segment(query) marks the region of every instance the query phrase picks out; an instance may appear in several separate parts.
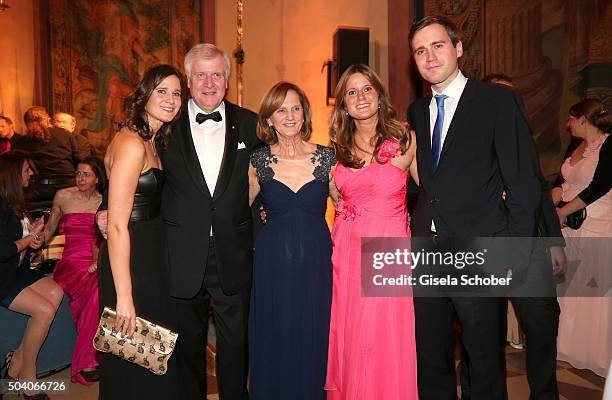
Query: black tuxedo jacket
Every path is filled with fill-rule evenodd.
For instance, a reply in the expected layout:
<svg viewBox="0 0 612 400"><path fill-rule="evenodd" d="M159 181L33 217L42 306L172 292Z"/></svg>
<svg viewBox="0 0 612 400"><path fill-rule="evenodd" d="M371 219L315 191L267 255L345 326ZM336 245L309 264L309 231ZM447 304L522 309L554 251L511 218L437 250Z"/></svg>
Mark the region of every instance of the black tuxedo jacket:
<svg viewBox="0 0 612 400"><path fill-rule="evenodd" d="M163 151L162 160L167 175L162 197L162 214L167 240L167 263L169 270L171 296L182 298L192 298L202 287L209 246L211 224L214 232L214 244L220 282L227 295L250 289L251 282L253 242L251 209L249 205L248 167L251 151L259 142L256 136L256 114L225 101L226 130L224 155L214 194L210 194L205 181L192 139L187 106L174 126L169 146Z"/></svg>
<svg viewBox="0 0 612 400"><path fill-rule="evenodd" d="M409 120L416 133L417 147L417 159L420 182L419 196L411 221L414 236L429 235L432 218L439 236L446 237L507 236L534 236L536 232L536 211L541 201L542 184L539 178L539 168L536 152L526 119L520 107L520 100L514 92L502 87L468 79L444 141L438 167L434 172L431 146L429 106L431 95L416 101L409 109ZM505 190L507 199L501 198Z"/></svg>

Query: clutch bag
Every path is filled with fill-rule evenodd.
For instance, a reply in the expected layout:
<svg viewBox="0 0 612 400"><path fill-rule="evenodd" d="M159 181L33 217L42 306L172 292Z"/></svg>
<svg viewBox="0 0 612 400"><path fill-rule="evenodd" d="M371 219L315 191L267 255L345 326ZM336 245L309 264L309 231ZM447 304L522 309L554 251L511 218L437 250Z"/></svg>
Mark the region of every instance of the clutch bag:
<svg viewBox="0 0 612 400"><path fill-rule="evenodd" d="M586 218L587 215L586 208L582 208L570 214L566 218L566 225L570 228L574 230L579 229ZM558 207L561 207L567 203L560 201Z"/></svg>
<svg viewBox="0 0 612 400"><path fill-rule="evenodd" d="M115 329L116 311L109 307L105 307L101 316L97 332L93 340L94 347L101 352L110 353L127 361L143 367L158 375L164 375L167 371L167 363L172 354L178 338L178 334L166 328L139 317L136 318L136 329L132 337L121 337L120 332Z"/></svg>

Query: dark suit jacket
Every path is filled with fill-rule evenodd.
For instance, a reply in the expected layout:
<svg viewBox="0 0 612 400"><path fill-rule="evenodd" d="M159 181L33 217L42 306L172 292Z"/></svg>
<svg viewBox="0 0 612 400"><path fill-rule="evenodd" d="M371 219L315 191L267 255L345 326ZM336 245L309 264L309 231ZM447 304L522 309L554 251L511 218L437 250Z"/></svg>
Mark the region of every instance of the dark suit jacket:
<svg viewBox="0 0 612 400"><path fill-rule="evenodd" d="M411 222L414 235L428 235L433 220L438 234L443 237L478 236L534 236L536 232L536 211L541 201L542 184L538 177L539 171L536 152L525 117L520 108L517 94L505 88L468 79L444 142L437 171L433 170L431 146L429 104L432 96L427 96L417 101L410 107L409 114L411 124L416 133L417 147L417 158L420 182L420 193ZM505 190L506 200L501 199Z"/></svg>
<svg viewBox="0 0 612 400"><path fill-rule="evenodd" d="M21 223L6 201L0 197L0 298L3 298L9 292L13 285L15 280L15 276L19 263L19 255L16 244L14 242L22 237L23 231Z"/></svg>
<svg viewBox="0 0 612 400"><path fill-rule="evenodd" d="M259 142L256 136L256 114L225 101L226 126L225 149L220 172L214 194L209 193L198 159L190 131L187 106L175 124L169 146L163 153L163 163L166 173L166 181L162 197L162 214L167 236L167 252L171 295L180 298L190 298L197 294L202 285L208 253L210 227L213 226L215 252L219 277L223 289L228 295L251 288L253 242L251 209L248 203L248 168L251 151ZM244 143L245 148L237 149L239 143Z"/></svg>
<svg viewBox="0 0 612 400"><path fill-rule="evenodd" d="M21 136L18 141L13 143L13 148L25 151L31 154L37 166L40 178L57 179L69 179L75 177L75 168L79 161L90 155L79 150L76 140L72 135L63 129L53 127L49 128L50 138L48 142L43 141L29 136Z"/></svg>

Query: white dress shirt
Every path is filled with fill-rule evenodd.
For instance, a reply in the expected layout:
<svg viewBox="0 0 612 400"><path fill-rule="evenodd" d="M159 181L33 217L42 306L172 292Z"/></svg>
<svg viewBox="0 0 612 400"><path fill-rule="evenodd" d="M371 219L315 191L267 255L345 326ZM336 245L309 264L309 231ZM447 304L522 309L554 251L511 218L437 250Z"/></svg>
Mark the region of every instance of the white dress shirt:
<svg viewBox="0 0 612 400"><path fill-rule="evenodd" d="M199 113L209 114L198 107L192 98L188 103L188 111L192 138L200 165L209 191L212 197L214 193L221 166L224 152L226 128L225 129L226 120L224 101L212 112L217 111L221 114L222 120L218 122L209 119L200 124L196 122L196 115Z"/></svg>
<svg viewBox="0 0 612 400"><path fill-rule="evenodd" d="M460 70L458 74L455 78L441 93L436 91L432 88L432 98L429 105L430 121L430 137L433 138L433 132L435 123L437 116L437 105L435 97L437 95L446 95L447 97L444 101L444 121L442 129L441 142L441 146L443 146L450 124L457 108L458 103L461 96L467 83L467 79Z"/></svg>
<svg viewBox="0 0 612 400"><path fill-rule="evenodd" d="M455 78L441 93L436 91L432 86L432 96L429 107L430 121L430 137L433 141L433 132L438 112L437 111L437 103L435 97L437 95L446 95L447 97L444 101L444 118L441 137L441 141L440 145L442 149L450 125L457 108L458 103L467 83L467 79L460 70L458 74ZM431 231L436 232L434 221L432 218Z"/></svg>

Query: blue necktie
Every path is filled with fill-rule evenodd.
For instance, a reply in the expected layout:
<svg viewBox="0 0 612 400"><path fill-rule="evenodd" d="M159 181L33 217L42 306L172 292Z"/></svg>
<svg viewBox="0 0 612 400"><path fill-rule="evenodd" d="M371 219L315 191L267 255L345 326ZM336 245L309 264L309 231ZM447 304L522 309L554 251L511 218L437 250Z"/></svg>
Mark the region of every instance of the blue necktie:
<svg viewBox="0 0 612 400"><path fill-rule="evenodd" d="M444 121L444 100L449 96L443 95L435 95L437 106L437 116L434 127L432 139L432 145L433 167L434 171L436 170L438 165L441 152L441 145L442 133Z"/></svg>

